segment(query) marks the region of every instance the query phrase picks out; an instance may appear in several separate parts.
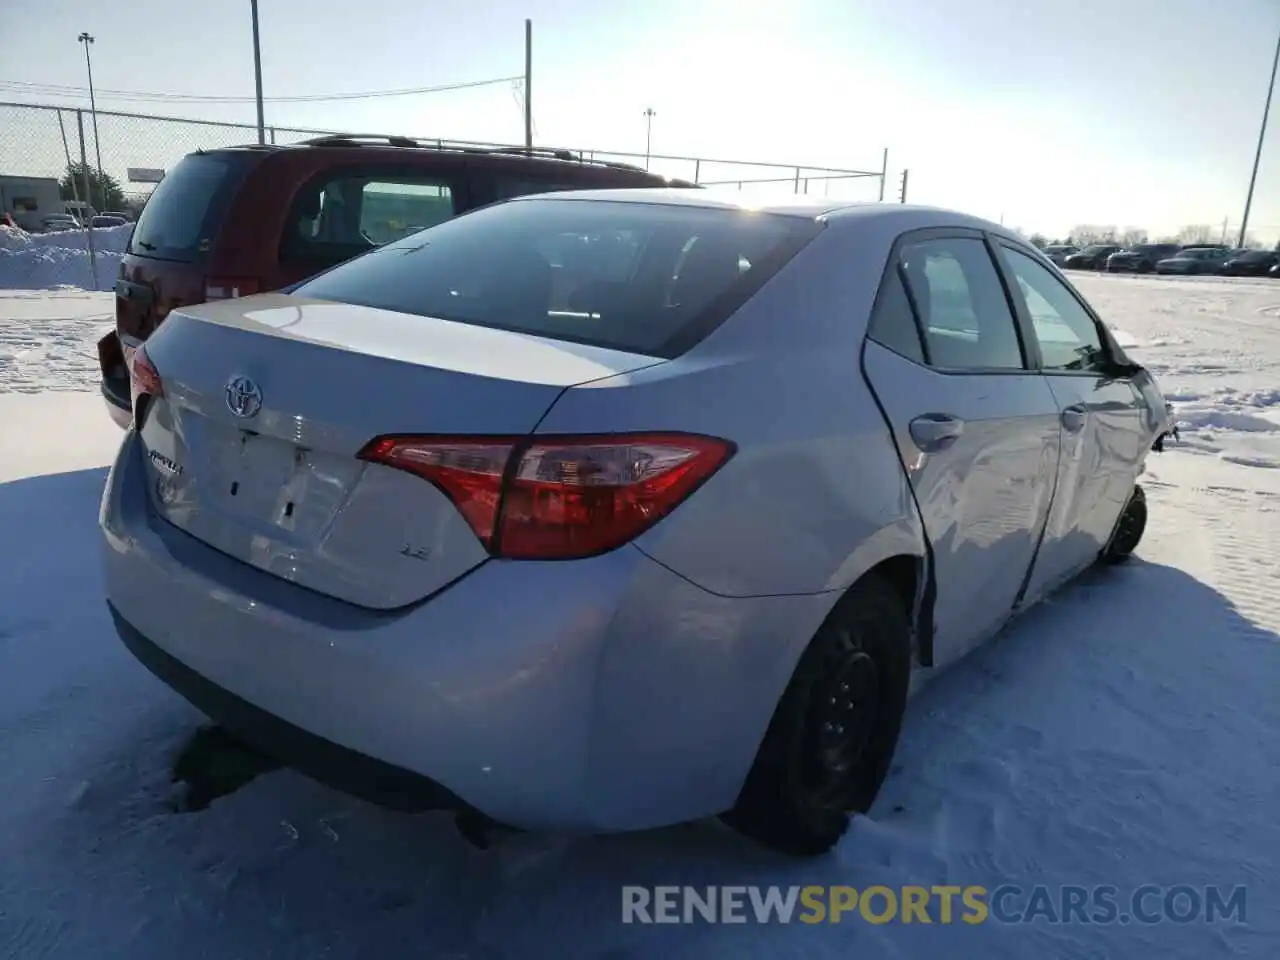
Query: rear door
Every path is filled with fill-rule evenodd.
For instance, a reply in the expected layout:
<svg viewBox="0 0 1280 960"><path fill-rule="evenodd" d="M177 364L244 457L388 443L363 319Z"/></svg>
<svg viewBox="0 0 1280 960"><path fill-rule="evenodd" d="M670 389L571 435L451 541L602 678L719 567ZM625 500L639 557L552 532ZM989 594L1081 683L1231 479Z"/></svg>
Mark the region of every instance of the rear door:
<svg viewBox="0 0 1280 960"><path fill-rule="evenodd" d="M1056 492L1042 544L1025 596L1029 602L1092 563L1105 545L1141 471L1150 441L1149 409L1132 377L1113 375L1101 325L1071 288L1033 255L1003 243L998 249L1015 295L1015 304L1034 334L1042 372L1057 402L1062 426L1062 448L1056 480Z"/></svg>
<svg viewBox="0 0 1280 960"><path fill-rule="evenodd" d="M976 230L917 231L902 237L892 256L864 350L864 371L893 431L929 540L936 583L933 648L935 664L953 659L997 629L1008 618L1028 574L1051 500L1059 443L1058 403L1042 377L1030 367L1021 332L985 238Z"/></svg>
<svg viewBox="0 0 1280 960"><path fill-rule="evenodd" d="M237 188L262 156L246 149L191 154L178 163L157 186L145 206L132 233L115 288L117 330L126 353L147 337L172 309L205 301L208 263Z"/></svg>

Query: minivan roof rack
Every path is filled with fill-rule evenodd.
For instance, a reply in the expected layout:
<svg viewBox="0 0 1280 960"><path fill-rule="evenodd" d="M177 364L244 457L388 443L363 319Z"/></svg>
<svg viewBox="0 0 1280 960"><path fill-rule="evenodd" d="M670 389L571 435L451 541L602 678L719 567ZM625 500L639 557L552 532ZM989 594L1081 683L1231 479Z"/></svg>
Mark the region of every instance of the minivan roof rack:
<svg viewBox="0 0 1280 960"><path fill-rule="evenodd" d="M424 146L421 142L408 137L374 134L330 134L298 141L299 145L315 146L330 145L356 145L376 143L402 147L419 147Z"/></svg>
<svg viewBox="0 0 1280 960"><path fill-rule="evenodd" d="M547 148L515 146L484 147L483 152L502 155L512 155L547 158L570 162L643 172L643 168L632 164L584 156L581 152L575 152L561 148Z"/></svg>
<svg viewBox="0 0 1280 960"><path fill-rule="evenodd" d="M399 147L433 149L444 151L501 156L520 156L549 159L644 173L643 168L633 164L587 157L580 153L561 148L528 147L516 145L504 146L488 146L453 143L446 141L423 140L401 136L374 134L330 134L298 141L294 145L307 146L340 146L385 145Z"/></svg>

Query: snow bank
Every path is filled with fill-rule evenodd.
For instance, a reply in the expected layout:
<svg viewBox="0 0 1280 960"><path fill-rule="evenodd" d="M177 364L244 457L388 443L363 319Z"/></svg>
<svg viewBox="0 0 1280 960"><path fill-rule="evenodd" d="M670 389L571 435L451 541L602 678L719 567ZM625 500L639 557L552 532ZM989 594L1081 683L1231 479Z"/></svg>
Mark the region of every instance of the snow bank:
<svg viewBox="0 0 1280 960"><path fill-rule="evenodd" d="M0 289L39 289L46 290L70 287L92 290L109 290L118 274L121 259L132 232L133 225L92 229L97 264L96 278L92 274L88 246L88 232L80 230L33 234L7 227L0 227Z"/></svg>

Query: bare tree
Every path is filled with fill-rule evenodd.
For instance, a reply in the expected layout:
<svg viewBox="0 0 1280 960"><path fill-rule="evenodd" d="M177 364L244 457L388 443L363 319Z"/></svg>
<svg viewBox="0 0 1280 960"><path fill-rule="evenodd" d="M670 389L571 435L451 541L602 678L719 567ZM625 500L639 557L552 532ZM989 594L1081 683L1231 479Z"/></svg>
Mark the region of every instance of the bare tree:
<svg viewBox="0 0 1280 960"><path fill-rule="evenodd" d="M1178 241L1185 245L1212 243L1215 237L1215 230L1211 225L1203 224L1186 225L1179 231Z"/></svg>
<svg viewBox="0 0 1280 960"><path fill-rule="evenodd" d="M1048 245L1049 241L1043 234L1036 232L1029 237L1029 242L1038 249L1043 249Z"/></svg>
<svg viewBox="0 0 1280 960"><path fill-rule="evenodd" d="M1120 234L1119 242L1128 247L1148 242L1148 233L1145 229L1128 226L1123 229Z"/></svg>
<svg viewBox="0 0 1280 960"><path fill-rule="evenodd" d="M1245 232L1243 248L1250 249L1258 249L1262 247L1256 236L1249 232Z"/></svg>

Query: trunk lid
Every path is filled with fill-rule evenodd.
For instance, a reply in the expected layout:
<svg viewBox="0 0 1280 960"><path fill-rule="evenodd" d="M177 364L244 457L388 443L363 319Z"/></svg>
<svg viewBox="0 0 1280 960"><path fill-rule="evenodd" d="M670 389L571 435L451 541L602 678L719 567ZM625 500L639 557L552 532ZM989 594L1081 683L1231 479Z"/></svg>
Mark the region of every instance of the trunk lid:
<svg viewBox="0 0 1280 960"><path fill-rule="evenodd" d="M486 551L452 501L432 484L407 472L357 459L357 454L375 435L400 434L518 437L530 433L566 387L664 362L652 357L428 318L277 293L176 310L146 348L163 381L165 397L151 400L140 431L153 506L165 520L226 554L307 588L366 607L391 609L418 601L486 560Z"/></svg>

